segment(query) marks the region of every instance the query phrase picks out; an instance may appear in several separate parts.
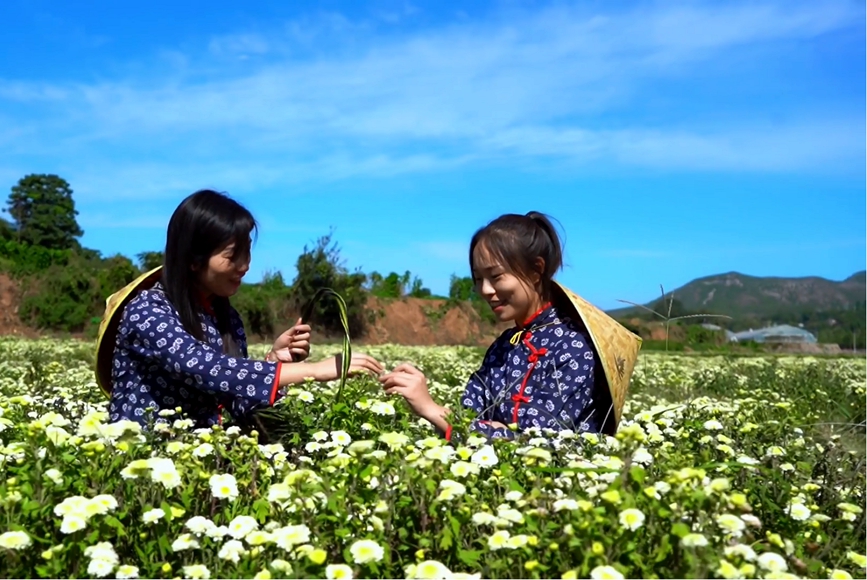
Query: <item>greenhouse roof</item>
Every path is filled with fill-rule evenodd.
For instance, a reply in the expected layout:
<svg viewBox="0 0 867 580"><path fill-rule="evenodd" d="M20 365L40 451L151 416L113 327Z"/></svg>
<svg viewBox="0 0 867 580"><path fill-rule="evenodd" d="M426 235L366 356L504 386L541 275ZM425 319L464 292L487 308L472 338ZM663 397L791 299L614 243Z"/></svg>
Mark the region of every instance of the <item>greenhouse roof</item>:
<svg viewBox="0 0 867 580"><path fill-rule="evenodd" d="M783 340L799 340L805 342L817 342L816 336L805 329L789 325L777 325L769 327L744 331L735 334L736 339L740 341L747 340L763 341L776 339Z"/></svg>

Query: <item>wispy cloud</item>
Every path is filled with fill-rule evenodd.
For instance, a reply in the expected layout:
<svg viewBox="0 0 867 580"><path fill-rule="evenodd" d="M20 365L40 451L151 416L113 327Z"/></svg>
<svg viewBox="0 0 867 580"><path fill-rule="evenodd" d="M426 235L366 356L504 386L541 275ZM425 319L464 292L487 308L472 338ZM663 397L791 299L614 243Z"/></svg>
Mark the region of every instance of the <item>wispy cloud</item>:
<svg viewBox="0 0 867 580"><path fill-rule="evenodd" d="M380 15L377 22L355 22L335 12L281 25L271 30L243 31L212 38L201 50L182 55L167 49L146 74L133 80L58 83L0 79L0 116L8 105L25 109L0 132L0 143L24 168L30 158L67 158L88 196L170 195L209 180L222 186L347 179L359 176L381 177L446 170L471 164L509 163L551 158L566 167L594 168L603 165L691 171L836 171L864 158L864 112L827 113L771 124L745 113L714 123L628 120L606 125L609 113L627 111L642 99L642 89L712 67L737 47L760 48L764 43L805 41L863 24L864 6L848 2L762 2L741 4L665 4L625 11L594 12L582 5L554 7L530 14L510 13L484 24L470 21L414 33L377 35L377 26L400 15ZM254 56L244 67L226 62ZM332 50L313 54L311 46L328 46Z"/></svg>

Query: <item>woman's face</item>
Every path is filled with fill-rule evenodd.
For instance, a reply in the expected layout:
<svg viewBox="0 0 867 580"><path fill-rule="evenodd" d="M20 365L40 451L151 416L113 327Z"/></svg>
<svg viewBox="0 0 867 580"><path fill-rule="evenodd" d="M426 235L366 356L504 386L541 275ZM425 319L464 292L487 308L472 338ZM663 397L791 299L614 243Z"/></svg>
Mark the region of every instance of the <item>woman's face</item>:
<svg viewBox="0 0 867 580"><path fill-rule="evenodd" d="M512 273L507 267L490 257L489 253L480 244L474 249L473 262L473 277L478 294L489 304L497 318L503 322L513 321L520 326L530 316L541 307L541 298L539 294L531 284Z"/></svg>
<svg viewBox="0 0 867 580"><path fill-rule="evenodd" d="M217 251L210 257L205 270L200 273L199 282L206 293L224 297L230 297L238 291L242 279L249 269L250 261L249 251L240 251L233 257L236 243L231 243Z"/></svg>

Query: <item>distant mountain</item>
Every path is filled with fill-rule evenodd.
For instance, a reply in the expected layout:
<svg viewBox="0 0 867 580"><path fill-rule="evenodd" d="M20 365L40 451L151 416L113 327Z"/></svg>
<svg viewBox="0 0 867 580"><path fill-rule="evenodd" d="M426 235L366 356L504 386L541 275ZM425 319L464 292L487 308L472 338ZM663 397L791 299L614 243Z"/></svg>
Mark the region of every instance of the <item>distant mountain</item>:
<svg viewBox="0 0 867 580"><path fill-rule="evenodd" d="M778 277L758 277L732 272L696 279L677 289L667 292L666 299L674 298L685 311L691 312L728 315L735 319L772 317L782 312L809 311L828 311L847 310L864 304L867 291L867 271L859 271L843 281L834 281L819 277L784 278ZM638 314L643 310L633 307L627 307L609 311L610 315L621 318ZM650 307L660 302L658 298L644 305Z"/></svg>

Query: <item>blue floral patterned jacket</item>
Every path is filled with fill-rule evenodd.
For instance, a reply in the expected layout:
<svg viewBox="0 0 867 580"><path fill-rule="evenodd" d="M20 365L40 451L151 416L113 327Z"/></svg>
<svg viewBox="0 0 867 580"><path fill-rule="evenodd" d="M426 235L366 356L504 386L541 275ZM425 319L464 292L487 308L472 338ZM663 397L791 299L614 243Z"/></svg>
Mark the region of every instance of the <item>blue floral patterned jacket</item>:
<svg viewBox="0 0 867 580"><path fill-rule="evenodd" d="M561 315L555 307L548 304L521 327L507 330L488 349L480 369L470 377L462 399L463 406L477 413L472 428L491 438L513 438L513 430L493 427L487 423L494 421L508 425L516 423L518 432L532 427L565 430L599 432L613 411L610 394L606 388L596 388L597 360L589 341L570 317Z"/></svg>
<svg viewBox="0 0 867 580"><path fill-rule="evenodd" d="M277 389L280 363L247 359L247 343L244 328L237 311L231 309L231 327L243 357L233 357L223 354L223 342L212 311L199 315L206 340L204 344L184 329L177 312L166 295L163 287L159 282L150 289L143 290L125 306L120 322L113 359L111 378L113 387L109 407L109 421L127 419L146 425L146 408L153 408L155 421L162 421L157 414L160 410L180 408L199 427L208 427L220 421L220 410L224 407L236 418L255 409L272 405L281 394Z"/></svg>

